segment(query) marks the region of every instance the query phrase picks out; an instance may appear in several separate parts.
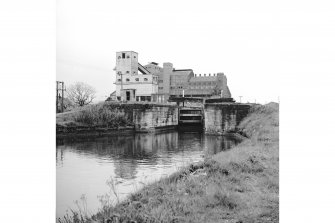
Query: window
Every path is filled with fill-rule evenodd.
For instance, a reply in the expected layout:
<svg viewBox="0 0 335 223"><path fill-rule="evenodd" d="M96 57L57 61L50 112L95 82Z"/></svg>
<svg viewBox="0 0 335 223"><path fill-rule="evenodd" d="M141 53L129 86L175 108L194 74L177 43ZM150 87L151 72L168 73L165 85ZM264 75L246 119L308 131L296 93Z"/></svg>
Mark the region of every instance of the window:
<svg viewBox="0 0 335 223"><path fill-rule="evenodd" d="M121 75L121 71L118 71L117 74L120 75Z"/></svg>
<svg viewBox="0 0 335 223"><path fill-rule="evenodd" d="M160 90L164 89L162 88L164 87L159 87Z"/></svg>
<svg viewBox="0 0 335 223"><path fill-rule="evenodd" d="M136 58L136 56L133 57Z"/></svg>
<svg viewBox="0 0 335 223"><path fill-rule="evenodd" d="M129 82L130 81L127 77L126 81Z"/></svg>
<svg viewBox="0 0 335 223"><path fill-rule="evenodd" d="M144 78L144 81L148 81L148 79L146 78Z"/></svg>
<svg viewBox="0 0 335 223"><path fill-rule="evenodd" d="M139 81L139 78L134 79L137 81Z"/></svg>
<svg viewBox="0 0 335 223"><path fill-rule="evenodd" d="M118 55L118 59L121 59L120 55L119 57Z"/></svg>
<svg viewBox="0 0 335 223"><path fill-rule="evenodd" d="M125 53L122 53L122 57L124 60L125 56Z"/></svg>
<svg viewBox="0 0 335 223"><path fill-rule="evenodd" d="M163 80L159 80L159 83L163 83Z"/></svg>
<svg viewBox="0 0 335 223"><path fill-rule="evenodd" d="M127 71L125 72L129 74L131 72Z"/></svg>
<svg viewBox="0 0 335 223"><path fill-rule="evenodd" d="M118 82L121 82L121 79L118 79Z"/></svg>
<svg viewBox="0 0 335 223"><path fill-rule="evenodd" d="M134 72L133 70L133 74L136 74L135 70Z"/></svg>
<svg viewBox="0 0 335 223"><path fill-rule="evenodd" d="M127 58L130 58L129 54L128 56L127 54Z"/></svg>

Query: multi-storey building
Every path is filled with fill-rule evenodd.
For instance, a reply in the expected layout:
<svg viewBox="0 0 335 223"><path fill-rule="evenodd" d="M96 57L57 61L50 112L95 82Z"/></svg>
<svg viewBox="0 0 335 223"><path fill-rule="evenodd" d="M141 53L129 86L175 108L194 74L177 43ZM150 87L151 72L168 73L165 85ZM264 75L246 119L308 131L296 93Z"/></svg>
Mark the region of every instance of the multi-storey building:
<svg viewBox="0 0 335 223"><path fill-rule="evenodd" d="M199 97L208 98L215 97L232 98L227 83L227 77L222 73L203 75L195 75L192 69L174 69L172 63L163 63L163 67L158 66L158 63L152 62L144 66L141 65L138 61L138 53L131 51L116 52L116 65L115 69L116 73L116 100L137 101L167 102L169 98L182 96L187 97Z"/></svg>

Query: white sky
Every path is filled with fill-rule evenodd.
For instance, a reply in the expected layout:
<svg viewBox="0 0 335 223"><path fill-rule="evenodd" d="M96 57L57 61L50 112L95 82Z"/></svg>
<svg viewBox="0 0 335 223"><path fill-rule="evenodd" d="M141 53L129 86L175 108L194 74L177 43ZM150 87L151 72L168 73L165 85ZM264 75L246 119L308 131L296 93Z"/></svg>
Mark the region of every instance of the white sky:
<svg viewBox="0 0 335 223"><path fill-rule="evenodd" d="M77 81L86 82L97 89L97 100L104 100L115 88L114 84L115 76L113 69L115 65L115 51L132 50L139 53L139 62L143 64L152 61L160 63L170 62L178 69L193 69L196 74L225 72L228 80L228 85L235 100L239 101L239 96L243 96L242 102L263 102L278 101L279 95L279 77L278 64L274 59L275 48L278 47L276 21L278 17L272 1L231 1L227 2L217 1L152 1L148 0L136 1L129 1L121 0L117 1L103 0L92 1L80 0L57 0L57 80L62 81L69 85Z"/></svg>

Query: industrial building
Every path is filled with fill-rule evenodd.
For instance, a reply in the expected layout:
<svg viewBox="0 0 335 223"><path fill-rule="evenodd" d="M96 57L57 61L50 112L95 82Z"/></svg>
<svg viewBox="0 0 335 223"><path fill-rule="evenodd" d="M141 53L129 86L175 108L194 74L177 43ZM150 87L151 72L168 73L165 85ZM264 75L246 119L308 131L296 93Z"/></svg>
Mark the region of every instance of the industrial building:
<svg viewBox="0 0 335 223"><path fill-rule="evenodd" d="M231 94L227 84L227 79L224 73L196 75L192 69L175 69L172 63L163 63L163 67L159 67L158 63L152 62L144 66L141 65L138 61L138 53L133 51L122 51L116 53L116 65L115 69L116 73L116 86L115 99L121 101L141 101L166 102L170 99L178 97L225 98L231 98Z"/></svg>

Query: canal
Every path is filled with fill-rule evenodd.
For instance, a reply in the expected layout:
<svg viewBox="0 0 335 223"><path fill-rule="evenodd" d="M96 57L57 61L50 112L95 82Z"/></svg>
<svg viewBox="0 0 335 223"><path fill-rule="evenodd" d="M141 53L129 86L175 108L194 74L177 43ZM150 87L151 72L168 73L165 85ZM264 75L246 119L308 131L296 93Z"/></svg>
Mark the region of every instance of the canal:
<svg viewBox="0 0 335 223"><path fill-rule="evenodd" d="M236 138L224 136L217 136L205 135L201 133L184 133L175 131L166 133L154 134L138 134L122 136L114 136L77 139L57 139L56 152L56 175L57 189L56 217L61 217L67 213L70 213L69 209L78 210L78 206L83 209L87 209L90 214L94 214L101 206L100 196L104 195L110 191L110 186L107 182L112 183L118 199L122 200L130 193L140 189L145 185L158 180L162 177L168 176L179 169L192 163L202 161L206 156L210 156L221 151L229 149L240 141ZM110 196L115 202L116 198L113 192Z"/></svg>

